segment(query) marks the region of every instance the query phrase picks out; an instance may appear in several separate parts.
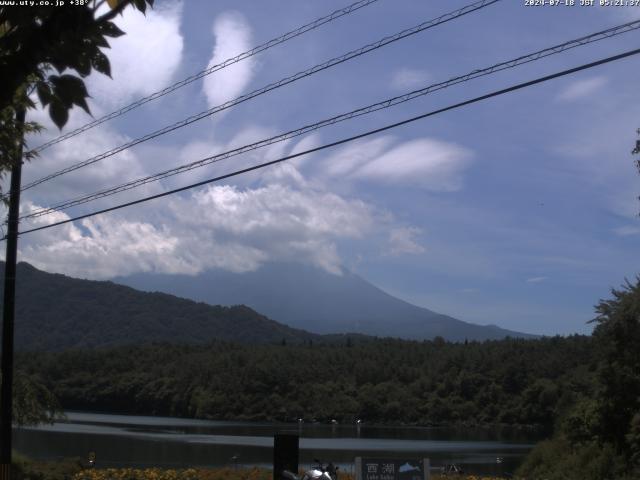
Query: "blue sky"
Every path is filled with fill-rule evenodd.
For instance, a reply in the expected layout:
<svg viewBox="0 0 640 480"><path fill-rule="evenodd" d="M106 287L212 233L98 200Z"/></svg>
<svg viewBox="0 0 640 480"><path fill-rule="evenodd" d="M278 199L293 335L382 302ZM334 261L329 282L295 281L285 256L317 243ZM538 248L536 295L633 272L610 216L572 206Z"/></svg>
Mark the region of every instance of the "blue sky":
<svg viewBox="0 0 640 480"><path fill-rule="evenodd" d="M338 274L344 266L400 298L467 321L541 334L589 333L594 304L638 271L640 184L631 153L639 124L637 93L640 58L634 57L450 112L344 146L309 155L291 163L176 196L22 237L19 257L45 270L101 279L143 271L196 274L207 267L249 272L270 261L301 261ZM418 34L245 103L227 111L25 192L23 210L45 206L165 169L603 29L640 18L640 7L529 7L519 0L504 0L477 12ZM339 1L191 1L159 1L147 18L131 10L119 22L128 35L112 42L113 79L89 78L92 111L98 116L347 4ZM24 182L29 181L383 37L466 5L459 1L382 1L210 76L127 115L43 152L40 158L25 167ZM112 198L39 219L38 225L181 185L348 136L514 84L640 46L638 32L633 32L441 91L409 103L331 127L305 137L238 157ZM33 145L56 135L42 111L31 116L50 127ZM90 120L83 112L73 112L67 131Z"/></svg>

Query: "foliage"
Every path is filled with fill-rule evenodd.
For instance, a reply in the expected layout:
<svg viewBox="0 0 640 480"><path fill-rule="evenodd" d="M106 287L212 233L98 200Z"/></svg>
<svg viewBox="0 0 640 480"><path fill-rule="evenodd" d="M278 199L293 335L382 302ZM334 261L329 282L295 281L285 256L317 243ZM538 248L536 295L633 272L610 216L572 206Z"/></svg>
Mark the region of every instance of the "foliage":
<svg viewBox="0 0 640 480"><path fill-rule="evenodd" d="M50 116L60 129L67 122L69 109L76 105L90 112L85 99L89 96L83 81L93 70L110 76L110 62L100 48L109 48L107 37L118 37L124 34L112 21L127 5L132 4L143 13L146 9L146 4L153 5L153 0L121 0L115 7L98 16L98 5L94 2L84 2L71 8L62 8L37 2L27 8L0 7L0 76L3 80L3 87L0 91L0 108L14 106L14 95L27 85L31 90L35 90L42 105L49 107ZM77 75L68 74L73 69ZM54 69L58 75L51 74Z"/></svg>
<svg viewBox="0 0 640 480"><path fill-rule="evenodd" d="M73 476L82 470L84 466L79 458L73 458L56 461L37 461L29 459L13 451L12 476L13 479L27 480L72 480Z"/></svg>
<svg viewBox="0 0 640 480"><path fill-rule="evenodd" d="M386 339L334 344L249 346L216 342L203 346L185 346L162 344L140 347L23 354L16 361L30 374L39 373L66 409L165 415L226 420L328 420L352 421L357 417L367 422L433 425L456 424L499 424L552 426L556 416L573 403L578 392L588 388L595 366L591 364L592 341L587 337L575 336L527 340L508 340L461 344L433 342L415 342Z"/></svg>
<svg viewBox="0 0 640 480"><path fill-rule="evenodd" d="M274 477L271 470L254 467L252 468L230 469L231 468L198 469L192 468L180 470L151 468L147 469L117 469L113 468L107 469L92 469L84 470L75 474L72 480L270 480ZM353 480L348 474L340 479L343 480Z"/></svg>
<svg viewBox="0 0 640 480"><path fill-rule="evenodd" d="M259 467L243 468L193 468L178 470L153 468L141 469L123 468L119 469L115 468L103 469L98 468L84 469L79 459L71 459L55 462L39 462L25 459L19 455L14 454L14 477L23 480L271 480L273 475L271 470ZM499 480L498 478L472 475L462 475L454 477L458 480ZM339 480L354 480L353 476L346 472L340 472ZM447 480L451 476L431 475L432 480Z"/></svg>
<svg viewBox="0 0 640 480"><path fill-rule="evenodd" d="M594 336L599 349L601 360L598 377L597 408L600 421L595 432L602 441L610 442L617 448L630 453L626 438L634 415L640 410L640 336L640 277L635 285L629 282L620 290L612 290L612 300L602 300L596 309L598 315L596 319L597 325L594 331Z"/></svg>
<svg viewBox="0 0 640 480"><path fill-rule="evenodd" d="M205 469L197 469L198 480L272 480L273 476L272 471L264 468L253 467L251 468L245 468L235 469L227 468ZM351 478L341 478L341 480L354 480Z"/></svg>
<svg viewBox="0 0 640 480"><path fill-rule="evenodd" d="M637 139L636 142L635 147L632 152L633 155L637 155L640 154L640 139ZM636 168L640 174L640 159L636 159L634 163L635 163ZM640 137L640 129L638 129L637 133Z"/></svg>
<svg viewBox="0 0 640 480"><path fill-rule="evenodd" d="M435 474L437 475L431 475L431 480L453 480L451 479L460 480L504 480L504 477L490 477L482 475L464 475L466 474L452 476L450 475L441 475ZM520 479L514 477L516 480Z"/></svg>
<svg viewBox="0 0 640 480"><path fill-rule="evenodd" d="M177 470L171 469L168 470L155 468L147 469L135 469L131 468L119 469L112 468L108 469L92 469L84 470L74 475L73 480L199 480L196 470L192 469Z"/></svg>
<svg viewBox="0 0 640 480"><path fill-rule="evenodd" d="M594 442L583 444L579 447L574 446L566 437L560 435L538 444L527 457L518 470L518 474L524 478L552 480L622 480L634 478L625 475L625 461L610 445L599 445Z"/></svg>
<svg viewBox="0 0 640 480"><path fill-rule="evenodd" d="M58 402L56 398L37 375L28 374L23 371L19 371L14 375L13 384L13 393L12 414L13 422L18 425L35 425L43 423L53 423L54 420L64 418Z"/></svg>
<svg viewBox="0 0 640 480"><path fill-rule="evenodd" d="M22 372L18 372L14 377L13 404L13 413L12 417L14 422L19 425L34 425L44 423L51 423L55 420L63 417L59 404L56 398L47 387L43 384L42 380L34 375L29 375Z"/></svg>
<svg viewBox="0 0 640 480"><path fill-rule="evenodd" d="M146 293L109 282L88 281L42 272L25 263L19 263L17 267L15 340L17 349L46 350L80 347L93 348L129 344L168 341L179 343L205 343L214 338L242 342L279 342L284 338L290 343L299 343L320 337L273 321L244 306L224 307L195 302L160 293ZM0 262L0 288L5 264Z"/></svg>
<svg viewBox="0 0 640 480"><path fill-rule="evenodd" d="M536 447L519 471L522 475L535 478L597 480L606 479L638 478L640 473L640 378L640 277L635 284L628 282L619 290L612 290L612 299L602 300L596 307L597 316L593 342L598 361L593 387L583 392L573 408L560 419L554 438Z"/></svg>
<svg viewBox="0 0 640 480"><path fill-rule="evenodd" d="M196 469L178 470L144 469L146 470L129 469L85 470L75 475L72 480L270 480L274 477L270 470L262 468L246 468L240 469L220 468L218 469ZM500 480L496 478L470 475L455 476L456 480ZM344 480L353 480L353 476L348 473L341 473L339 479ZM451 478L446 476L432 475L432 480L443 480Z"/></svg>
<svg viewBox="0 0 640 480"><path fill-rule="evenodd" d="M15 121L15 109L24 109L34 106L33 102L25 95L20 92L15 97L13 104L16 107L11 107L0 109L0 180L3 178L9 166L13 165L13 160L20 156L20 150L26 149L25 135L38 132L42 129L36 122L26 122L23 124ZM26 151L23 158L30 160L36 155L32 152Z"/></svg>
<svg viewBox="0 0 640 480"><path fill-rule="evenodd" d="M76 104L90 114L86 99L89 95L83 81L93 70L110 76L110 63L102 48L109 48L108 37L114 38L125 34L111 21L130 4L144 13L148 4L153 6L153 0L121 0L108 3L114 7L99 16L98 9L103 2L87 1L69 8L60 8L49 2L35 2L28 6L4 6L0 8L0 175L10 168L16 157L15 150L24 134L36 131L40 128L36 123L29 123L24 128L18 118L18 112L35 106L31 96L35 93L43 107L48 107L51 119L61 129L67 122L70 109ZM27 152L26 159L33 157L33 152Z"/></svg>

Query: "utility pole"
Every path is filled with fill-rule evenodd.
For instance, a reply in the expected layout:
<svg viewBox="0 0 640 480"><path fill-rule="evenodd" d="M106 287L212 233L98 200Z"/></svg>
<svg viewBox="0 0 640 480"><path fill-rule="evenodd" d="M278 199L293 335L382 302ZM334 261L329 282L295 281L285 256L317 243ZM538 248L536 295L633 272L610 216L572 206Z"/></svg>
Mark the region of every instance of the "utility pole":
<svg viewBox="0 0 640 480"><path fill-rule="evenodd" d="M16 124L21 131L11 172L7 239L4 282L3 325L2 323L2 354L0 368L1 376L0 399L0 480L11 480L12 444L13 356L14 338L15 292L16 276L17 250L21 180L21 176L23 148L23 130L25 119L25 109L21 106L16 112Z"/></svg>

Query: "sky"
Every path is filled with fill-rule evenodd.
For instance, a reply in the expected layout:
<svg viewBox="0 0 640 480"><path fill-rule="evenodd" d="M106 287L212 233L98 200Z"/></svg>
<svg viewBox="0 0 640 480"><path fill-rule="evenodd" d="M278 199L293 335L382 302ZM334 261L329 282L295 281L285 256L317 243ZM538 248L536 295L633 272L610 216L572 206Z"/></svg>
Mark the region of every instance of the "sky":
<svg viewBox="0 0 640 480"><path fill-rule="evenodd" d="M44 270L95 280L142 272L194 274L216 267L240 273L252 271L269 262L294 261L313 265L337 275L347 268L399 298L466 321L539 334L590 333L595 303L640 272L637 251L640 241L640 179L631 156L639 125L637 92L640 57L636 56L438 115L344 145L296 158L289 162L115 212L21 236L18 258ZM526 6L524 0L505 0L323 71L24 192L21 211L26 212L167 169L638 18L640 7L560 6ZM343 0L156 1L156 7L145 16L132 9L116 21L128 35L111 41L112 79L96 74L87 79L94 119L348 4ZM141 108L48 149L23 168L23 184L357 48L466 5L460 1L379 0L366 7L258 55L210 75ZM639 47L639 31L632 32L436 92L418 99L86 205L22 223L23 230L181 186L335 141L518 83ZM28 116L48 129L28 142L33 147L60 134L43 111L31 111ZM63 133L92 120L90 116L75 109Z"/></svg>

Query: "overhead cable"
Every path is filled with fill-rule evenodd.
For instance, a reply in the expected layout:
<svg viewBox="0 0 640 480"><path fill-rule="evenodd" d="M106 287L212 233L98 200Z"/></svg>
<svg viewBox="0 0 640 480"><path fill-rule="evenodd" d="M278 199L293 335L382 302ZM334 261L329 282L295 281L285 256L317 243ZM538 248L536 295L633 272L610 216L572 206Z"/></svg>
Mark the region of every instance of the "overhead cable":
<svg viewBox="0 0 640 480"><path fill-rule="evenodd" d="M19 233L22 235L51 228L79 220L88 218L135 205L223 180L280 163L291 159L337 146L389 130L429 117L498 96L591 68L635 55L640 54L639 48L566 70L525 82L503 89L499 90L462 102L419 115L408 119L327 144L256 165L192 184L107 208L49 224L25 230Z"/></svg>
<svg viewBox="0 0 640 480"><path fill-rule="evenodd" d="M123 115L149 102L162 97L213 73L258 54L273 47L299 36L378 1L379 0L360 0L343 8L336 10L328 15L324 16L255 47L249 50L227 59L222 62L207 68L199 72L140 99L69 132L59 136L33 149L32 152L40 152L51 146L80 134L110 120Z"/></svg>
<svg viewBox="0 0 640 480"><path fill-rule="evenodd" d="M592 43L640 28L640 19L572 40L484 68L474 70L469 73L382 101L268 138L192 162L122 184L62 202L50 207L38 209L22 216L21 219L38 217L122 192L156 181L227 159L253 150L307 134L321 128L394 106L451 86L535 61L580 46Z"/></svg>
<svg viewBox="0 0 640 480"><path fill-rule="evenodd" d="M377 41L347 53L275 82L199 113L143 136L130 141L103 153L92 157L24 185L22 191L29 189L65 174L93 164L134 146L174 131L256 97L355 58L407 37L450 21L498 2L502 0L481 0L413 27L383 38Z"/></svg>

